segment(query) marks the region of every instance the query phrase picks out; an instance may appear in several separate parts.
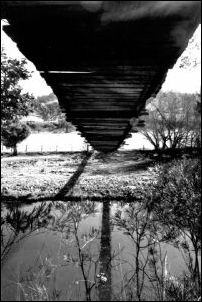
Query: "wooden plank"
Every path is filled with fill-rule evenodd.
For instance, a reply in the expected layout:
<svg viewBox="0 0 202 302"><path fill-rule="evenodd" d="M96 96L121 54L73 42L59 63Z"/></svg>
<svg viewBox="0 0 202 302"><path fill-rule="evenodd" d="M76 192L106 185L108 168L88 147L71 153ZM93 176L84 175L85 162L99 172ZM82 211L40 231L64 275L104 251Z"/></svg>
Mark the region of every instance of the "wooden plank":
<svg viewBox="0 0 202 302"><path fill-rule="evenodd" d="M116 125L109 126L109 125L107 126L103 126L95 124L92 128L92 125L81 125L85 131L95 132L98 131L108 131L108 132L112 131L116 132L120 132L125 129L126 125L125 125L121 127L119 125L115 126Z"/></svg>
<svg viewBox="0 0 202 302"><path fill-rule="evenodd" d="M140 101L135 99L131 99L130 101L126 100L119 101L118 99L112 100L109 97L106 101L106 99L94 100L90 100L88 103L88 100L82 101L84 100L77 99L79 100L73 100L70 102L67 101L66 103L60 101L60 103L65 109L65 107L70 109L76 107L78 108L82 106L83 108L90 107L92 108L97 107L101 107L101 106L105 108L108 106L119 106L121 109L122 105L124 108L132 108L140 103Z"/></svg>
<svg viewBox="0 0 202 302"><path fill-rule="evenodd" d="M33 61L48 84L52 87L54 92L58 97L60 105L67 114L67 119L71 120L88 140L100 150L115 150L129 134L130 126L130 118L146 113L144 110L146 99L158 92L165 78L168 68L173 66L176 60L182 52L197 24L198 11L193 14L197 17L192 19L190 14L170 14L165 16L140 18L129 22L121 21L111 22L105 26L101 25L99 12L87 12L78 1L77 6L70 1L37 1L8 1L3 1L4 5L8 7L7 13L10 24L7 28L7 32L17 43L19 48L29 60ZM176 29L183 28L187 23L185 34L181 37L183 41L183 47L177 45L173 33ZM67 73L74 68L78 71L89 71L93 73ZM145 122L140 120L137 125L142 127Z"/></svg>
<svg viewBox="0 0 202 302"><path fill-rule="evenodd" d="M129 84L127 80L124 84L124 81L120 82L122 83L99 83L101 84L95 83L87 83L85 84L81 82L75 83L69 83L59 82L56 84L60 87L74 90L74 89L78 90L83 89L104 89L122 89L126 90L130 89L133 90L136 84L137 86L137 83L139 87L146 85L142 82L145 81L146 81L146 79L142 77L142 79L139 78L137 82L137 79L136 81L134 80ZM56 81L53 82L56 83ZM148 78L147 81L148 83ZM150 79L151 81L151 78Z"/></svg>
<svg viewBox="0 0 202 302"><path fill-rule="evenodd" d="M136 95L133 95L129 97L125 96L121 97L110 96L104 97L98 96L95 98L87 98L89 97L83 98L79 98L81 97L75 98L70 98L72 97L67 98L65 97L59 96L59 103L63 106L70 106L74 104L94 104L92 103L98 104L102 103L107 104L116 104L125 105L125 107L128 105L130 105L141 102L140 100L140 96L139 93L136 97Z"/></svg>
<svg viewBox="0 0 202 302"><path fill-rule="evenodd" d="M136 115L135 114L135 113L131 111L95 111L84 111L86 110L82 111L66 112L67 117L73 120L75 120L75 118L83 118L83 117L95 119L96 118L113 118L117 117L123 118L123 117L127 118L131 118Z"/></svg>
<svg viewBox="0 0 202 302"><path fill-rule="evenodd" d="M113 141L109 141L105 140L107 141L102 140L104 141L92 139L91 138L90 143L91 143L95 146L103 147L107 146L111 146L114 147L118 145L119 144L119 140Z"/></svg>
<svg viewBox="0 0 202 302"><path fill-rule="evenodd" d="M96 116L92 118L92 117L85 116L83 117L74 116L73 118L75 122L86 123L90 123L107 124L116 123L121 125L123 122L123 124L128 123L129 119L121 116L119 117L112 117L114 118L108 117L96 117Z"/></svg>
<svg viewBox="0 0 202 302"><path fill-rule="evenodd" d="M128 112L129 115L126 116L131 116L131 111L134 110L134 105L132 106L127 106L128 110L126 112L124 104L121 106L117 104L118 105L114 105L108 104L97 106L99 105L95 105L89 106L91 105L85 106L84 106L81 104L80 106L78 105L67 107L67 111L68 111L74 115L75 113L79 112L80 115L82 112L86 112L87 114L93 112L99 113L106 112L106 114L109 114L109 112L119 112L119 116L121 111L124 114Z"/></svg>
<svg viewBox="0 0 202 302"><path fill-rule="evenodd" d="M93 131L86 131L84 132L83 133L90 138L104 139L108 140L110 139L114 139L114 140L118 138L118 141L120 137L124 135L124 131L118 132L102 131L97 132Z"/></svg>

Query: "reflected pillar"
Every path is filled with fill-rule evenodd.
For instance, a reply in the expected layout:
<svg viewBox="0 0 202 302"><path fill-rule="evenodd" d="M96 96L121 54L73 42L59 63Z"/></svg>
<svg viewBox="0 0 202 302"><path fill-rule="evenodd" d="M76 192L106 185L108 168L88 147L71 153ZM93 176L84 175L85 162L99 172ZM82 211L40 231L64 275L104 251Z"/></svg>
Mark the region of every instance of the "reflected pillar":
<svg viewBox="0 0 202 302"><path fill-rule="evenodd" d="M99 301L110 301L111 299L111 241L110 220L110 202L103 202L102 226L101 235L101 241L100 245L101 245L99 261L100 261L100 271L99 276L100 274L99 293Z"/></svg>

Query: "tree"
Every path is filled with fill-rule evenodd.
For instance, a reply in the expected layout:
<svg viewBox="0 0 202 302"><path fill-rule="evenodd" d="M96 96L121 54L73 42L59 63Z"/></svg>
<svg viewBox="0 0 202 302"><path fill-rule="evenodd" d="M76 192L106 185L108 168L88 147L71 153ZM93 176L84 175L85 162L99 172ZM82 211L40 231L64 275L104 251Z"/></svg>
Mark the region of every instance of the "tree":
<svg viewBox="0 0 202 302"><path fill-rule="evenodd" d="M146 120L146 127L140 131L150 142L156 150L163 149L169 147L173 148L185 146L187 145L199 147L201 146L201 118L199 110L200 110L200 94L180 94L169 92L167 94L160 92L154 100L149 99L148 101L151 101L152 106L148 108L149 110L149 116ZM191 39L186 49L176 63L176 68L188 69L192 70L201 65L201 44L199 40L200 27L198 27Z"/></svg>
<svg viewBox="0 0 202 302"><path fill-rule="evenodd" d="M160 92L156 97L151 100L147 108L149 112L149 115L146 119L146 123L145 127L139 130L150 142L154 146L155 150L164 150L168 148L174 149L189 146L193 147L197 145L197 141L200 136L199 130L201 121L200 113L196 110L199 98L197 94L189 94L169 92L166 93Z"/></svg>
<svg viewBox="0 0 202 302"><path fill-rule="evenodd" d="M190 39L187 47L179 59L177 63L177 65L179 68L188 69L192 69L196 67L201 64L201 43L199 40L198 35L200 32L200 28L198 27L191 39Z"/></svg>
<svg viewBox="0 0 202 302"><path fill-rule="evenodd" d="M64 119L64 113L62 113L61 109L58 103L56 96L52 93L48 95L39 96L34 103L34 111L38 114L46 121L47 121L58 119Z"/></svg>
<svg viewBox="0 0 202 302"><path fill-rule="evenodd" d="M188 159L184 158L183 160L174 161L162 167L158 172L157 181L153 189L152 204L152 210L155 220L158 221L168 241L173 239L178 248L182 249L188 261L187 262L190 274L196 285L200 288L201 281L199 263L199 258L201 247L201 161L198 159Z"/></svg>
<svg viewBox="0 0 202 302"><path fill-rule="evenodd" d="M7 127L8 123L14 123L18 122L22 116L26 116L31 112L32 108L34 97L28 93L22 93L22 89L19 85L19 80L24 80L28 79L32 74L27 70L26 65L27 64L26 59L19 60L15 59L8 58L3 49L1 56L1 128Z"/></svg>
<svg viewBox="0 0 202 302"><path fill-rule="evenodd" d="M4 127L3 127L1 135L2 141L3 144L8 148L12 148L13 150L13 155L16 156L17 154L17 144L24 140L26 138L27 138L30 133L29 127L25 124L21 123L11 123Z"/></svg>
<svg viewBox="0 0 202 302"><path fill-rule="evenodd" d="M24 80L28 79L32 74L27 70L26 65L27 63L25 59L20 60L8 58L3 49L1 57L2 62L1 67L1 133L2 143L7 147L13 148L13 155L17 155L17 144L23 140L28 136L30 132L28 126L19 122L23 116L27 116L32 110L32 108L34 97L28 93L22 93L22 89L19 85L19 80Z"/></svg>
<svg viewBox="0 0 202 302"><path fill-rule="evenodd" d="M129 238L134 246L133 253L134 264L130 260L130 267L132 268L128 273L124 275L124 283L123 285L125 294L124 301L147 301L151 299L155 301L163 301L165 285L165 271L164 266L166 254L163 251L161 244L163 241L163 237L158 231L158 222L153 219L153 214L150 207L152 195L153 186L151 185L139 184L139 189L142 190L141 199L135 202L132 202L122 208L117 210L114 215L113 222L118 228L123 230L125 235ZM126 299L130 297L130 299Z"/></svg>
<svg viewBox="0 0 202 302"><path fill-rule="evenodd" d="M198 98L197 102L194 109L195 131L192 133L194 133L194 137L195 145L199 148L201 148L201 91L200 94L197 94Z"/></svg>
<svg viewBox="0 0 202 302"><path fill-rule="evenodd" d="M75 127L69 122L66 121L66 117L64 112L62 112L62 110L55 95L51 93L48 95L39 96L35 101L33 105L33 109L35 113L41 117L45 122L42 127L46 130L53 131L59 131L63 130L67 132L75 131Z"/></svg>

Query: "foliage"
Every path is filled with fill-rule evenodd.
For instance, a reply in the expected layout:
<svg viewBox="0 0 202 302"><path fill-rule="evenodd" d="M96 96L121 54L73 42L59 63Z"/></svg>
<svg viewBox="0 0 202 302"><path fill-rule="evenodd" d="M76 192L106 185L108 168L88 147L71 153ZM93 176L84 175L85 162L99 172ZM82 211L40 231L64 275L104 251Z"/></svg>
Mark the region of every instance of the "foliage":
<svg viewBox="0 0 202 302"><path fill-rule="evenodd" d="M2 60L1 69L1 125L4 126L8 122L17 122L23 116L27 116L32 108L32 104L34 99L33 96L28 93L22 93L22 89L19 85L19 80L24 80L28 79L31 75L29 71L27 70L26 65L27 63L25 59L20 60L8 58L3 50L2 52L1 59Z"/></svg>
<svg viewBox="0 0 202 302"><path fill-rule="evenodd" d="M147 108L149 112L149 115L146 119L146 126L139 131L149 140L156 150L165 150L166 148L170 148L174 149L189 146L193 147L200 146L201 135L200 128L201 122L201 118L199 110L200 106L200 96L197 94L186 94L170 92L165 93L161 92L157 95L157 97L148 101L150 102Z"/></svg>
<svg viewBox="0 0 202 302"><path fill-rule="evenodd" d="M7 124L6 128L5 126L4 126L1 133L2 141L3 145L4 145L8 148L13 148L13 155L17 155L17 144L24 140L26 138L27 138L30 133L29 127L25 124L21 123L17 122L19 123L13 123Z"/></svg>
<svg viewBox="0 0 202 302"><path fill-rule="evenodd" d="M1 132L2 142L6 147L13 148L13 155L17 155L17 144L26 138L29 134L29 128L24 124L20 123L21 117L28 115L32 109L33 100L34 100L33 96L28 93L22 93L22 89L19 85L19 80L24 80L28 79L31 75L26 66L27 63L25 59L19 60L15 59L11 59L7 57L4 51L2 51L1 60L2 58L1 71Z"/></svg>
<svg viewBox="0 0 202 302"><path fill-rule="evenodd" d="M200 295L199 285L200 281L199 271L197 271L197 256L193 257L193 247L197 254L200 248L199 234L200 230L200 185L201 181L200 166L200 160L183 158L183 160L175 160L161 167L160 165L151 169L156 175L155 181L149 185L135 181L136 189L139 194L138 201L134 202L134 198L131 194L131 204L123 202L124 206L115 213L113 220L115 226L123 230L124 234L130 238L134 247L132 261L130 261L130 269L122 274L121 286L119 299L130 301L147 299L175 301L190 301L197 300ZM95 228L89 229L89 233L84 232L81 221L91 213L95 213L95 203L88 201L77 202L73 203L66 201L66 203L54 202L53 218L49 230L61 235L61 242L70 242L67 249L65 245L65 253L63 260L57 264L50 257L40 262L40 267L33 271L33 280L20 280L26 293L41 293L41 299L47 299L46 284L43 280L53 278L56 264L58 268L71 265L80 270L82 280L77 281L78 285L83 284L88 301L92 298L101 278L101 274L97 275L99 268L99 260L97 250L91 250L91 244L96 244L96 239L100 237L100 230ZM178 278L169 275L165 281L165 253L161 247L161 242L170 243L183 252L188 266L188 273ZM65 162L61 159L57 168L55 159L49 160L43 159L40 164L36 159L31 161L31 167L38 165L36 171L42 166L46 181L44 187L50 194L50 188L56 184L56 170L67 175L68 166L72 169L75 162L80 163L81 158L77 156L68 161L65 155ZM118 176L110 177L107 184L103 177L97 177L100 172L97 168L94 181L89 172L84 181L80 183L92 193L93 189L98 190L98 186L109 191L104 193L112 195L115 184L120 190L120 183L116 185ZM118 267L127 260L118 258L118 263L109 261L110 267ZM50 170L54 173L53 182L48 188L47 176ZM23 162L19 162L9 164L13 167L20 167L22 172ZM51 218L48 212L45 218L41 225L47 227L46 222ZM129 179L122 183L126 189L129 185ZM27 218L21 223L22 228L26 225ZM105 243L108 237L103 236ZM34 186L33 180L34 176L30 184ZM110 237L110 231L105 235ZM44 182L40 178L40 185ZM27 184L29 178L25 177ZM38 191L35 186L34 193ZM107 222L103 220L104 227ZM65 179L63 174L60 179ZM114 173L113 168L109 172ZM123 173L121 177L123 182Z"/></svg>
<svg viewBox="0 0 202 302"><path fill-rule="evenodd" d="M200 188L201 184L201 177L200 160L196 159L188 159L184 158L183 160L177 160L167 164L159 168L157 182L155 186L154 191L153 201L155 204L155 210L161 212L160 217L169 224L175 225L181 230L186 230L192 233L193 231L193 236L199 239L200 237L201 226L200 225L200 218L201 204L200 206L201 190Z"/></svg>
<svg viewBox="0 0 202 302"><path fill-rule="evenodd" d="M157 182L154 187L153 194L153 212L156 218L164 230L167 229L166 239L172 241L174 239L175 244L183 253L190 273L196 284L200 285L200 277L198 257L201 246L201 161L198 159L188 159L184 158L183 160L174 161L161 167L158 174ZM181 234L181 240L175 240L179 238ZM194 252L194 259L193 256L192 249Z"/></svg>
<svg viewBox="0 0 202 302"><path fill-rule="evenodd" d="M124 234L130 237L134 245L134 255L135 263L132 276L128 275L125 278L125 291L132 301L135 299L142 300L147 296L146 285L148 280L152 288L149 290L151 298L152 293L158 301L166 300L173 301L190 301L197 300L201 293L200 289L201 281L199 266L199 261L201 246L201 226L200 222L201 216L201 167L199 159L184 159L173 161L162 166L156 166L155 170L156 174L156 181L150 186L143 184L141 185L142 193L138 202L131 203L115 213L114 221L116 225L124 230ZM188 271L177 278L170 275L165 275L165 269L166 265L165 256L162 252L161 247L162 243L170 244L179 249L186 264Z"/></svg>
<svg viewBox="0 0 202 302"><path fill-rule="evenodd" d="M65 131L67 133L75 131L75 127L70 123L65 120L61 120L57 121L51 121L39 122L29 121L25 123L31 128L32 132L52 132L54 133L63 132Z"/></svg>
<svg viewBox="0 0 202 302"><path fill-rule="evenodd" d="M200 293L196 286L195 282L193 282L193 280L190 275L186 274L185 274L181 276L182 277L168 279L166 282L166 300L169 301L201 301L200 298Z"/></svg>
<svg viewBox="0 0 202 302"><path fill-rule="evenodd" d="M124 230L124 234L128 236L131 239L134 246L134 267L132 264L132 275L125 276L125 292L128 299L134 301L144 301L148 299L148 295L147 291L148 283L151 285L149 289L149 298L156 297L158 301L163 300L163 295L164 261L165 255L163 255L160 244L160 239L158 238L157 227L154 222L152 216L150 209L148 205L152 196L149 189L146 189L144 198L147 197L147 199L141 202L131 203L123 210L119 210L115 213L114 220L115 225Z"/></svg>
<svg viewBox="0 0 202 302"><path fill-rule="evenodd" d="M34 110L39 116L43 118L44 121L53 120L64 118L65 118L64 113L62 113L62 111L57 100L56 96L52 93L48 95L39 96L35 101L34 104Z"/></svg>
<svg viewBox="0 0 202 302"><path fill-rule="evenodd" d="M14 207L12 206L6 215L1 217L1 263L3 264L11 250L17 243L30 236L30 235L41 227L44 227L47 223L47 216L49 215L51 208L51 204L42 203L37 207L36 205L30 213L24 212L25 211L20 211L18 207ZM5 236L6 230L10 229L10 233L9 236Z"/></svg>
<svg viewBox="0 0 202 302"><path fill-rule="evenodd" d="M75 131L75 127L69 122L66 121L65 113L63 113L56 97L52 92L51 94L47 95L39 96L35 101L33 106L34 112L42 118L45 122L42 124L32 123L31 127L37 128L34 130L43 131L52 131L56 132L61 130L67 132Z"/></svg>
<svg viewBox="0 0 202 302"><path fill-rule="evenodd" d="M11 206L6 216L2 219L1 234L2 243L3 248L2 261L12 252L16 244L22 241L28 237L43 233L45 229L51 234L55 234L60 240L57 249L57 256L48 253L47 257L43 257L43 247L40 251L39 256L37 256L29 267L24 266L20 272L18 281L16 285L19 287L18 296L18 301L55 301L60 300L62 293L67 300L72 298L72 288L70 291L58 289L56 278L59 274L64 273L64 268L71 273L72 280L71 285L74 290L76 295L84 294L87 301L94 300L90 297L97 294L92 291L99 281L97 277L99 258L99 251L95 252L91 245L97 246L95 242L99 234L99 229L93 227L84 231L81 226L81 221L91 214L96 213L95 203L89 202L83 202L79 203L69 202L64 203L60 202L52 203L47 202L36 206L31 210L23 210L17 206L15 207ZM81 279L73 281L72 268L80 271ZM5 236L9 229L10 236Z"/></svg>
<svg viewBox="0 0 202 302"><path fill-rule="evenodd" d="M196 67L201 64L201 45L200 41L198 41L197 37L197 33L199 33L199 27L189 41L188 45L186 49L181 56L178 61L177 64L179 67L179 68L188 69L192 69Z"/></svg>

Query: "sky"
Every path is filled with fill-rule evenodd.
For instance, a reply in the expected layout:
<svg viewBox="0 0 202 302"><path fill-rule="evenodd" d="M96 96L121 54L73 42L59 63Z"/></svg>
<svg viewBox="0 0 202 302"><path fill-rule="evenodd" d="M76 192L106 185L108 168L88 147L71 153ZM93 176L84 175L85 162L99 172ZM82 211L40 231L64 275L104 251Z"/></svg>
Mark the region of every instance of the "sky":
<svg viewBox="0 0 202 302"><path fill-rule="evenodd" d="M186 93L191 93L200 92L201 84L201 63L200 63L195 67L185 69L179 67L180 63L180 57L174 67L169 70L165 81L162 87L162 91L172 91ZM46 95L51 93L52 91L51 87L46 84L45 80L41 77L39 73L32 62L28 61L28 70L33 71L32 76L29 80L23 81L22 85L24 91L31 93L36 97L42 95ZM16 45L6 34L1 27L1 44L4 48L8 56L19 59L24 57ZM200 24L194 34L196 43L200 46L199 48L192 48L188 45L187 49L185 50L183 54L187 54L191 59L194 58L199 62L201 62L201 26Z"/></svg>

